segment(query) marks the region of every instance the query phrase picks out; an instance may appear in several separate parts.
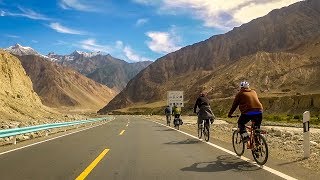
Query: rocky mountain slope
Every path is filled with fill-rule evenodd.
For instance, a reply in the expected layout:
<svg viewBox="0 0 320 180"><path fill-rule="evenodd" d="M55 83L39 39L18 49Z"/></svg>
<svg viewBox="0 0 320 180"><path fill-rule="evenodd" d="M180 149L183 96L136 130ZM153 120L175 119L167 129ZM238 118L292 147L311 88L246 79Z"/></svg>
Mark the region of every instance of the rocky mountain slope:
<svg viewBox="0 0 320 180"><path fill-rule="evenodd" d="M235 28L231 31L221 35L214 36L202 42L186 47L162 57L141 72L129 82L125 89L114 98L109 104L98 112L104 113L113 110L131 106L138 103L147 103L159 101L165 101L167 90L184 90L186 100L190 102L194 100L200 90L208 90L210 98L226 98L234 95L238 86L239 81L246 79L264 96L280 96L298 94L306 94L315 93L320 90L318 83L319 72L320 17L320 1L316 0L306 0L278 10L274 10L267 15Z"/></svg>
<svg viewBox="0 0 320 180"><path fill-rule="evenodd" d="M133 63L128 63L125 61L115 58L110 55L104 55L99 52L90 53L78 51L75 51L69 55L61 56L63 55L58 55L50 52L47 56L54 60L56 62L64 66L69 67L102 84L104 84L113 89L119 91L123 89L131 78L132 78L140 71L152 63L149 61Z"/></svg>
<svg viewBox="0 0 320 180"><path fill-rule="evenodd" d="M27 55L25 56L17 56L20 60L26 72L31 79L33 83L33 87L40 97L43 103L48 106L61 108L62 107L73 107L88 109L97 109L101 107L108 102L115 96L115 92L109 88L90 79L75 71L62 66L39 56L33 55Z"/></svg>
<svg viewBox="0 0 320 180"><path fill-rule="evenodd" d="M0 49L0 86L1 84L0 93L0 113L1 119L20 120L24 120L36 118L40 118L50 116L54 113L48 108L42 105L41 100L33 89L31 80L27 75L19 60L12 55Z"/></svg>

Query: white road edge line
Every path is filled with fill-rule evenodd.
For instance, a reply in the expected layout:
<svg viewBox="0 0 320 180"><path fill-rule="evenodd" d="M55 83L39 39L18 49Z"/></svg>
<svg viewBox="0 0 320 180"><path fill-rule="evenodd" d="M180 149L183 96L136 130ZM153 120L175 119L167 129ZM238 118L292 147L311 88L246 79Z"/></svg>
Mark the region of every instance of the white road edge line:
<svg viewBox="0 0 320 180"><path fill-rule="evenodd" d="M219 146L210 142L208 142L201 140L197 137L182 131L168 126L158 122L154 121L151 121L158 124L175 130L181 133L191 137L208 144L209 145L214 147L227 153L237 157L256 166L280 177L289 180L297 180L297 179L285 174L281 172L271 168L267 166L261 166L257 164L248 158L247 158L243 156L240 157L238 156L233 152L229 150Z"/></svg>
<svg viewBox="0 0 320 180"><path fill-rule="evenodd" d="M41 141L31 144L24 146L14 149L3 152L0 153L0 155L6 154L12 152L22 149L32 146L43 143L49 141L59 138L69 135L77 133L83 131L99 126L106 124L114 120L114 117L113 119L102 124L99 124L95 126L90 127L77 131L66 134L52 138L45 140Z"/></svg>

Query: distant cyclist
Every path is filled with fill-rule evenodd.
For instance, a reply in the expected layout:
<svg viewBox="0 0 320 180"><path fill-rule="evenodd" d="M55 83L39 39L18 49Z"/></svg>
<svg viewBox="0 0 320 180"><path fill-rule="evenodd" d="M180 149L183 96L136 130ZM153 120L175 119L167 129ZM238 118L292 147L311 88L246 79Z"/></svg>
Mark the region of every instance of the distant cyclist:
<svg viewBox="0 0 320 180"><path fill-rule="evenodd" d="M176 106L175 104L172 109L172 114L174 117L175 118L180 118L181 112L181 108Z"/></svg>
<svg viewBox="0 0 320 180"><path fill-rule="evenodd" d="M164 111L165 111L166 118L168 126L169 124L170 126L171 116L171 107L169 106L167 106Z"/></svg>
<svg viewBox="0 0 320 180"><path fill-rule="evenodd" d="M260 128L261 123L262 119L263 107L258 98L257 93L253 90L249 88L249 83L246 81L244 81L240 83L240 90L237 95L236 95L232 106L228 114L228 117L232 117L233 112L235 111L238 106L239 106L239 110L241 111L241 114L238 120L238 127L242 136L244 140L244 142L248 141L249 136L246 130L245 125L245 124L249 122L250 120L255 122L255 128Z"/></svg>
<svg viewBox="0 0 320 180"><path fill-rule="evenodd" d="M199 95L194 106L194 113L196 113L198 114L198 126L203 123L203 120L211 119L210 120L212 124L215 118L214 114L212 112L210 105L210 101L207 97L207 93L203 91ZM197 107L199 110L197 113Z"/></svg>

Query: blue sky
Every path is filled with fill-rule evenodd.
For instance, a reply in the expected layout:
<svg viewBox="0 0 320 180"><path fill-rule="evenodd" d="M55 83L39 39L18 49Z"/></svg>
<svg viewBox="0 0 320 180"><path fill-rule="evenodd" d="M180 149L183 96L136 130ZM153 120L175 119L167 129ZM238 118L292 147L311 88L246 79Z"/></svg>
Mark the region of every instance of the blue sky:
<svg viewBox="0 0 320 180"><path fill-rule="evenodd" d="M69 54L75 50L80 50L89 52L100 51L130 62L149 60L153 61L166 54L177 50L182 47L202 41L214 35L224 33L235 27L268 13L273 9L287 6L301 0L177 0L14 0L0 0L0 47L5 48L17 43L28 46L45 55L52 51L58 54Z"/></svg>

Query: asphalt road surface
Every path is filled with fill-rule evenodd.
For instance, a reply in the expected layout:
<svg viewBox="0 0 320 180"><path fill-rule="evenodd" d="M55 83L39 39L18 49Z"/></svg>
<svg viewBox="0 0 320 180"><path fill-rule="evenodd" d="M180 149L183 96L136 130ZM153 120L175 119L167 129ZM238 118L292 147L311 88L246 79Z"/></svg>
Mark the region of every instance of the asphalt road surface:
<svg viewBox="0 0 320 180"><path fill-rule="evenodd" d="M100 126L42 143L11 152L0 155L0 179L3 180L69 180L73 179L104 180L108 179L117 180L139 180L162 179L166 180L173 179L194 180L207 179L232 179L236 180L261 179L282 179L279 175L272 173L249 162L244 161L239 158L182 133L138 116L117 116L114 120Z"/></svg>

